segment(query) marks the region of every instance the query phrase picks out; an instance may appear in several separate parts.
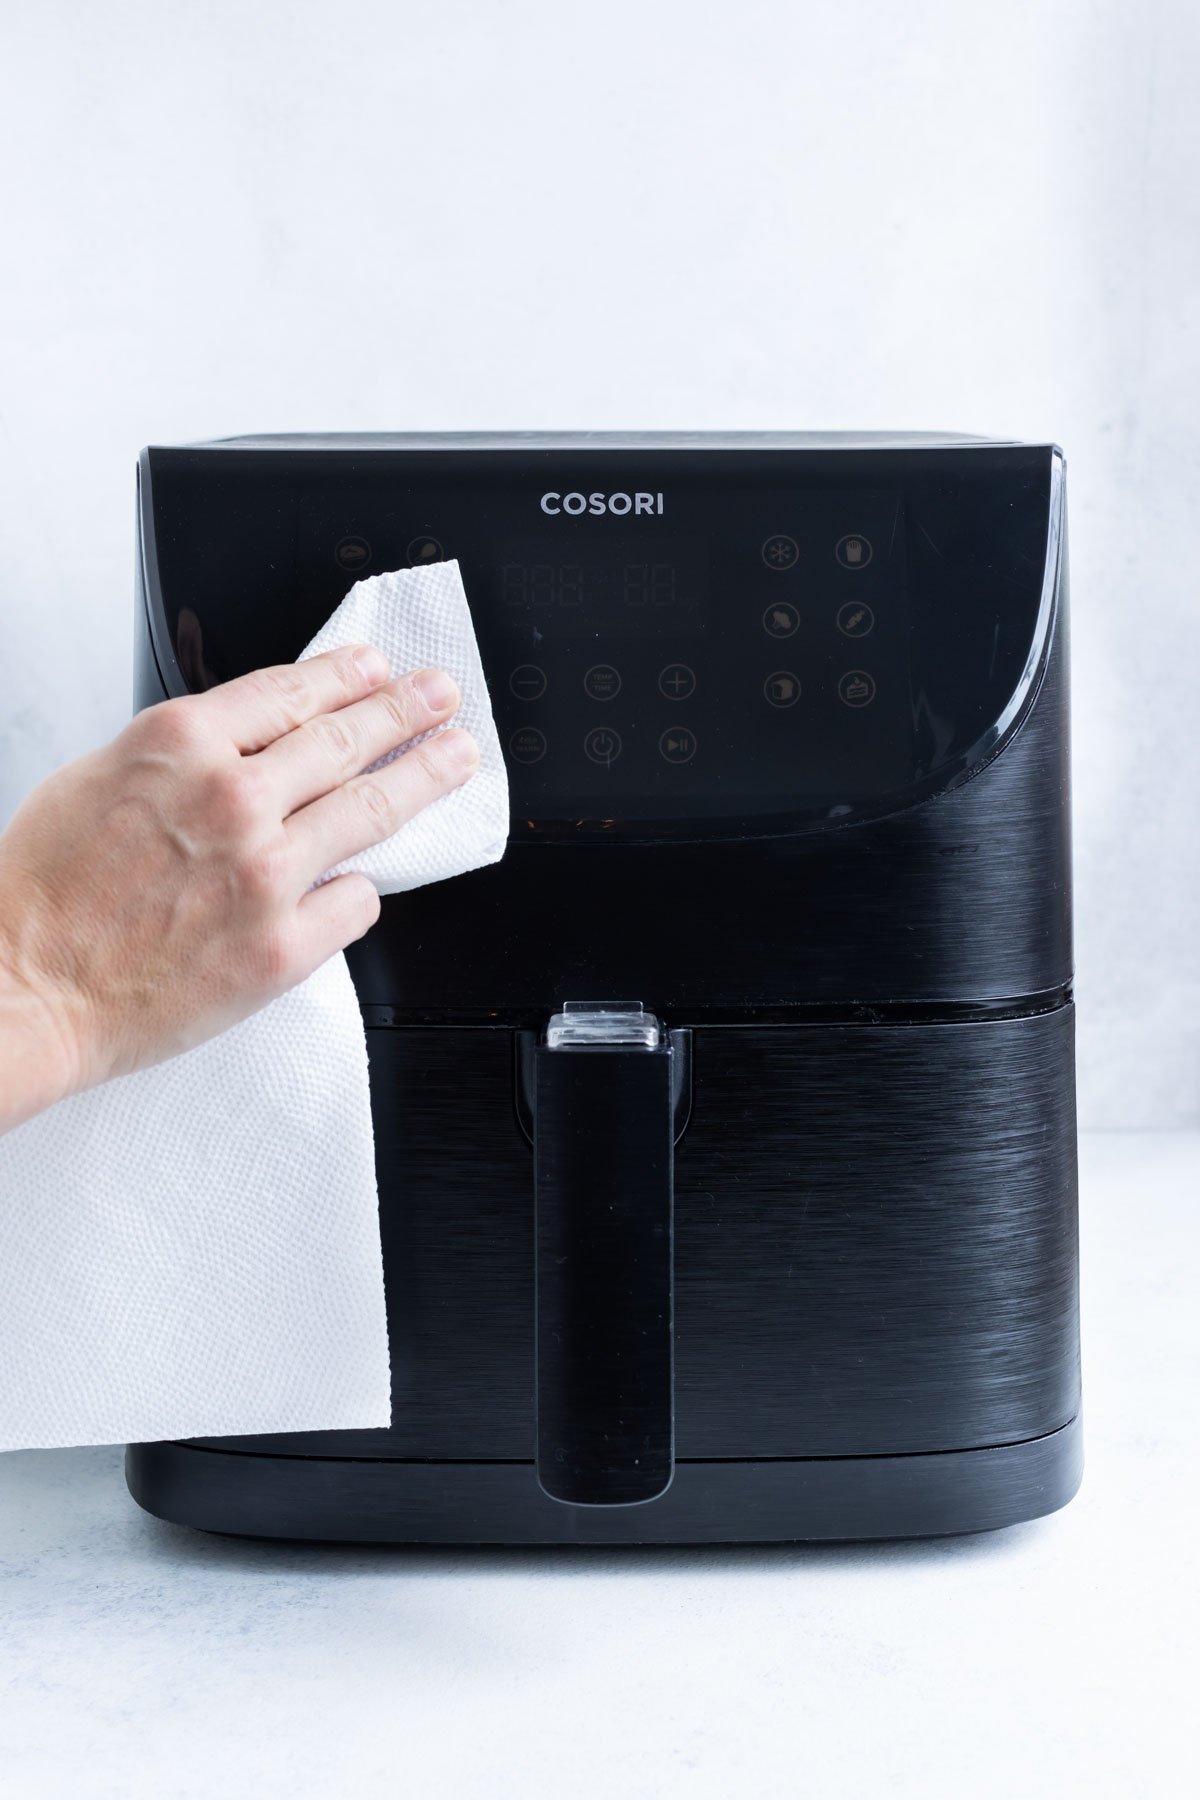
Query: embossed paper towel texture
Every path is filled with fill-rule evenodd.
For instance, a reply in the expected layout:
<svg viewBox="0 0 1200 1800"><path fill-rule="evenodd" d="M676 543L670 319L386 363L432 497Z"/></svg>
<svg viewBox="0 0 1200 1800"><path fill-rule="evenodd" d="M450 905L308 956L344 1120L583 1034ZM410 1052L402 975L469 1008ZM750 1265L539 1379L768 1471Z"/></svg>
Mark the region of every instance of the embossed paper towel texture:
<svg viewBox="0 0 1200 1800"><path fill-rule="evenodd" d="M260 1013L181 1057L66 1100L0 1139L0 1448L386 1425L390 1417L389 1366L364 1033L346 963L340 954ZM508 825L507 781L458 565L445 563L359 582L306 651L306 656L347 642L374 642L398 672L429 664L446 667L459 681L463 701L458 718L481 742L481 765L474 777L352 863L389 894L480 867L502 856Z"/></svg>

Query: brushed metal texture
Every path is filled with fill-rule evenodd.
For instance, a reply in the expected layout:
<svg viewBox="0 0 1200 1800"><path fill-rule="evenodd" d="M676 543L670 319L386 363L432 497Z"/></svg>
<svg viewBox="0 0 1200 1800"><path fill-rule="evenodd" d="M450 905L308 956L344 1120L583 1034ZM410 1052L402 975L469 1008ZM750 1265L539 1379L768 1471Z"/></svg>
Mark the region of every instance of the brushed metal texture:
<svg viewBox="0 0 1200 1800"><path fill-rule="evenodd" d="M1079 1403L1076 1140L1073 1069L1073 1007L1039 1017L986 1024L697 1032L694 1037L694 1118L676 1153L679 1268L677 1312L677 1430L680 1456L812 1455L948 1449L1012 1441L1053 1431L1075 1415Z"/></svg>
<svg viewBox="0 0 1200 1800"><path fill-rule="evenodd" d="M700 1029L693 1035L693 1117L676 1151L676 1454L681 1458L794 1457L944 1451L1036 1438L1073 1418L1079 1403L1076 1155L1071 1006L1025 1018L947 1025ZM533 1456L533 1163L512 1107L512 1036L505 1030L399 1029L368 1032L394 1379L394 1422L390 1430L235 1440L241 1447L324 1455L525 1460Z"/></svg>

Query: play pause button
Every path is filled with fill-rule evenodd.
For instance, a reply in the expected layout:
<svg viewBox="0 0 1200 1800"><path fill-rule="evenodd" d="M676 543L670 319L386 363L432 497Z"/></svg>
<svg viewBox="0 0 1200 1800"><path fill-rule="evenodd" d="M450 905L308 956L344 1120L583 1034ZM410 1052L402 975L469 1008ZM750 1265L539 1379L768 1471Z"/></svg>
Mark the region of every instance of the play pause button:
<svg viewBox="0 0 1200 1800"><path fill-rule="evenodd" d="M662 732L659 743L660 756L670 764L684 764L691 761L697 751L697 740L694 733L687 728L673 727Z"/></svg>

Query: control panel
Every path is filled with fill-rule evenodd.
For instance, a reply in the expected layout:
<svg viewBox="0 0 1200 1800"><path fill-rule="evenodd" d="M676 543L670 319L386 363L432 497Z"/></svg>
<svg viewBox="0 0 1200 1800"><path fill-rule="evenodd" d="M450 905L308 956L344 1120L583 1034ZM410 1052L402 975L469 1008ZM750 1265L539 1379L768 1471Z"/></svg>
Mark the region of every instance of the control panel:
<svg viewBox="0 0 1200 1800"><path fill-rule="evenodd" d="M851 801L902 778L911 754L908 592L899 492L892 488L829 497L787 491L729 492L718 501L683 490L661 518L542 518L526 533L498 539L493 557L470 569L470 587L499 727L514 781L533 816L650 818L777 811L837 794Z"/></svg>
<svg viewBox="0 0 1200 1800"><path fill-rule="evenodd" d="M186 686L197 688L299 653L355 578L454 557L462 567L511 781L515 822L533 829L614 831L831 819L879 809L965 768L1017 709L1046 627L1053 452L1036 446L852 451L495 452L210 448L149 452L157 581L151 613Z"/></svg>

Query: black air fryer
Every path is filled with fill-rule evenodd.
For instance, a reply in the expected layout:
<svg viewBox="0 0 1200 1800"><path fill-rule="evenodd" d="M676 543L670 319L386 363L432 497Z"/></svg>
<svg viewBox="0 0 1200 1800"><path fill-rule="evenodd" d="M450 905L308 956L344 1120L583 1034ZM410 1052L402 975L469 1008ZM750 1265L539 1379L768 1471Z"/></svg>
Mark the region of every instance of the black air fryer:
<svg viewBox="0 0 1200 1800"><path fill-rule="evenodd" d="M511 844L499 866L385 901L379 924L349 955L368 1038L393 1374L392 1428L138 1445L127 1454L131 1492L159 1516L232 1534L449 1543L607 1543L865 1538L977 1531L1048 1513L1070 1499L1081 1476L1063 461L1056 448L943 436L586 435L262 437L145 452L140 463L139 706L295 657L359 576L451 556L460 560L512 781Z"/></svg>

